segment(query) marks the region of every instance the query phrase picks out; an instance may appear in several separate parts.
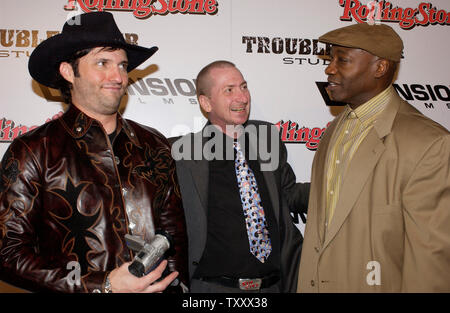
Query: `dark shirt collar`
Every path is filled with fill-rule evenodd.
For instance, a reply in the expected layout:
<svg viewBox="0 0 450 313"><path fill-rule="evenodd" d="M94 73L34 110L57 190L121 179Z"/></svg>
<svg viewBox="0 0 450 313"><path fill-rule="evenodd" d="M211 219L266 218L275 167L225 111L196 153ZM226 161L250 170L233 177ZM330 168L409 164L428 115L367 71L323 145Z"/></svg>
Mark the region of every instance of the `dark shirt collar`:
<svg viewBox="0 0 450 313"><path fill-rule="evenodd" d="M67 131L73 138L78 139L82 138L89 130L92 127L98 127L102 128L100 122L90 117L81 111L74 105L70 105L67 111L62 115L61 120L63 125ZM131 142L137 146L141 146L135 132L129 123L117 112L117 127L115 131L117 136L120 132L124 132L127 135Z"/></svg>

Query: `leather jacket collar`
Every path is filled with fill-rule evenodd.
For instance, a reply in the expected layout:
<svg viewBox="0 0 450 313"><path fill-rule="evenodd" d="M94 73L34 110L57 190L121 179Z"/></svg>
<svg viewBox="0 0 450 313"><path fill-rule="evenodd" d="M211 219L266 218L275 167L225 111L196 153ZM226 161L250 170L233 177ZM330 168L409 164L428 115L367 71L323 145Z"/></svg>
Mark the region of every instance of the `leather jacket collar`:
<svg viewBox="0 0 450 313"><path fill-rule="evenodd" d="M77 108L75 105L70 105L66 113L61 117L61 121L64 127L71 136L76 139L80 139L88 132L91 127L99 127L103 128L100 122L90 117ZM133 144L141 148L142 147L133 129L129 123L117 112L117 129L116 127L117 134L123 131L128 137Z"/></svg>

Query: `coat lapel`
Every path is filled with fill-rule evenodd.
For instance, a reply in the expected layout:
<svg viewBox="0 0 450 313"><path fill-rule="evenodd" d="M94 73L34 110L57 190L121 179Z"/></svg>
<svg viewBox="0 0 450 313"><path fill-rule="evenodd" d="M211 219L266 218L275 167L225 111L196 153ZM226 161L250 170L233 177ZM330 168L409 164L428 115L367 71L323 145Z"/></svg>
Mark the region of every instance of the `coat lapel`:
<svg viewBox="0 0 450 313"><path fill-rule="evenodd" d="M342 185L340 194L333 218L328 228L324 244L324 248L329 244L341 227L347 217L351 211L364 187L365 183L372 173L374 169L385 149L384 141L384 137L388 135L391 131L394 119L398 111L401 100L395 93L384 111L377 120L374 126L369 132L366 137L361 143L355 154L350 162ZM326 190L321 194L326 195ZM322 184L326 187L326 182Z"/></svg>
<svg viewBox="0 0 450 313"><path fill-rule="evenodd" d="M383 142L378 136L376 131L372 128L363 141L353 157L350 163L343 182L338 202L336 206L335 213L327 231L324 244L325 248L331 240L332 240L344 222L346 218L352 209L362 190L366 181L371 174L380 157L385 149Z"/></svg>
<svg viewBox="0 0 450 313"><path fill-rule="evenodd" d="M263 125L266 127L258 127L258 124L252 124L251 122L246 125L254 126L256 127L246 127L246 129L249 133L249 138L257 139L257 142L249 141L249 155L256 155L258 162L261 165L268 160L261 160L261 151L258 150L260 136L259 131L268 131L266 144L270 143L272 138L277 138L278 141L279 134L278 130L275 126L271 125ZM280 197L274 173L274 171L270 170L261 171L264 178L269 195L275 217L278 225L280 222Z"/></svg>
<svg viewBox="0 0 450 313"><path fill-rule="evenodd" d="M205 213L207 212L208 196L209 171L208 164L208 160L202 159L204 160L198 160L194 161L195 166L191 168L191 174L201 203Z"/></svg>
<svg viewBox="0 0 450 313"><path fill-rule="evenodd" d="M330 148L331 140L338 124L342 118L342 114L340 117L336 118L336 120L329 125L320 141L319 147L316 153L314 163L317 164L322 164L322 166L315 166L315 173L312 173L312 180L313 184L319 188L317 196L310 197L310 201L317 201L314 203L309 203L309 207L316 207L317 220L318 224L317 226L319 238L321 243L325 242L324 241L325 227L324 228L325 220L326 194L326 163L328 152ZM317 190L316 188L313 189Z"/></svg>
<svg viewBox="0 0 450 313"><path fill-rule="evenodd" d="M279 224L280 206L279 207L280 202L278 201L279 197L279 195L275 180L274 173L271 171L264 171L262 172L266 183L273 210L275 216L278 224Z"/></svg>
<svg viewBox="0 0 450 313"><path fill-rule="evenodd" d="M208 199L209 169L208 162L204 157L202 152L200 159L193 157L193 161L187 163L191 165L190 170L197 193L198 196L202 205L203 211L206 215L207 211ZM193 135L193 139L191 143L192 150L192 155L194 155L196 150L194 149L199 149L203 150L204 145L207 139L202 136L203 130ZM196 152L199 153L199 151Z"/></svg>

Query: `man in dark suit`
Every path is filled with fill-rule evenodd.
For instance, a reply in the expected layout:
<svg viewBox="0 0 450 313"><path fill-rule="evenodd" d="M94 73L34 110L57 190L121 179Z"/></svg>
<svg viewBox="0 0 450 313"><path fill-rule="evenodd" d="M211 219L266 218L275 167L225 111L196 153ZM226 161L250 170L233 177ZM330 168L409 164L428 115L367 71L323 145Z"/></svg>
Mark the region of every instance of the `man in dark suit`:
<svg viewBox="0 0 450 313"><path fill-rule="evenodd" d="M296 183L296 178L287 160L286 148L281 142L277 128L270 123L259 121L248 121L250 109L250 94L243 76L233 63L226 61L215 61L201 70L197 78L197 95L201 108L210 120L201 131L173 139L172 153L177 164L177 170L186 218L189 241L189 268L192 292L295 292L302 237L293 222L288 208L306 212L310 184Z"/></svg>

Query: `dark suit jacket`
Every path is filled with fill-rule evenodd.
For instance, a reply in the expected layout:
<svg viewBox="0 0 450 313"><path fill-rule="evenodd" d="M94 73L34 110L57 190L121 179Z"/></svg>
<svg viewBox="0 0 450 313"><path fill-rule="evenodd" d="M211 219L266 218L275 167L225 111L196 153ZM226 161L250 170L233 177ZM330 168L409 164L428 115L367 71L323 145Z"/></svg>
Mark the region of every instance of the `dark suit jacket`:
<svg viewBox="0 0 450 313"><path fill-rule="evenodd" d="M279 146L278 150L279 164L271 170L262 171L265 179L280 232L281 253L281 262L280 267L283 292L295 292L297 281L298 266L303 238L293 222L289 210L289 206L298 208L292 211L306 211L309 191L309 184L296 183L295 175L287 161L287 154L286 147L280 142L278 130L270 123L258 121L248 121L246 129L253 127L250 132L260 138L259 126L265 126L268 131L269 139L274 138ZM207 230L207 209L209 177L208 155L200 153L208 139L202 136L203 130L201 132L188 134L180 138L172 138L168 140L172 142L172 154L176 160L177 174L180 186L185 213L189 243L189 272L191 280L202 256L206 244ZM180 147L191 151L182 150L185 156L190 155L187 159L179 159L176 154ZM258 150L258 160L262 166L271 163L263 160ZM254 145L250 144L250 149L255 149ZM271 140L267 140L271 149Z"/></svg>

